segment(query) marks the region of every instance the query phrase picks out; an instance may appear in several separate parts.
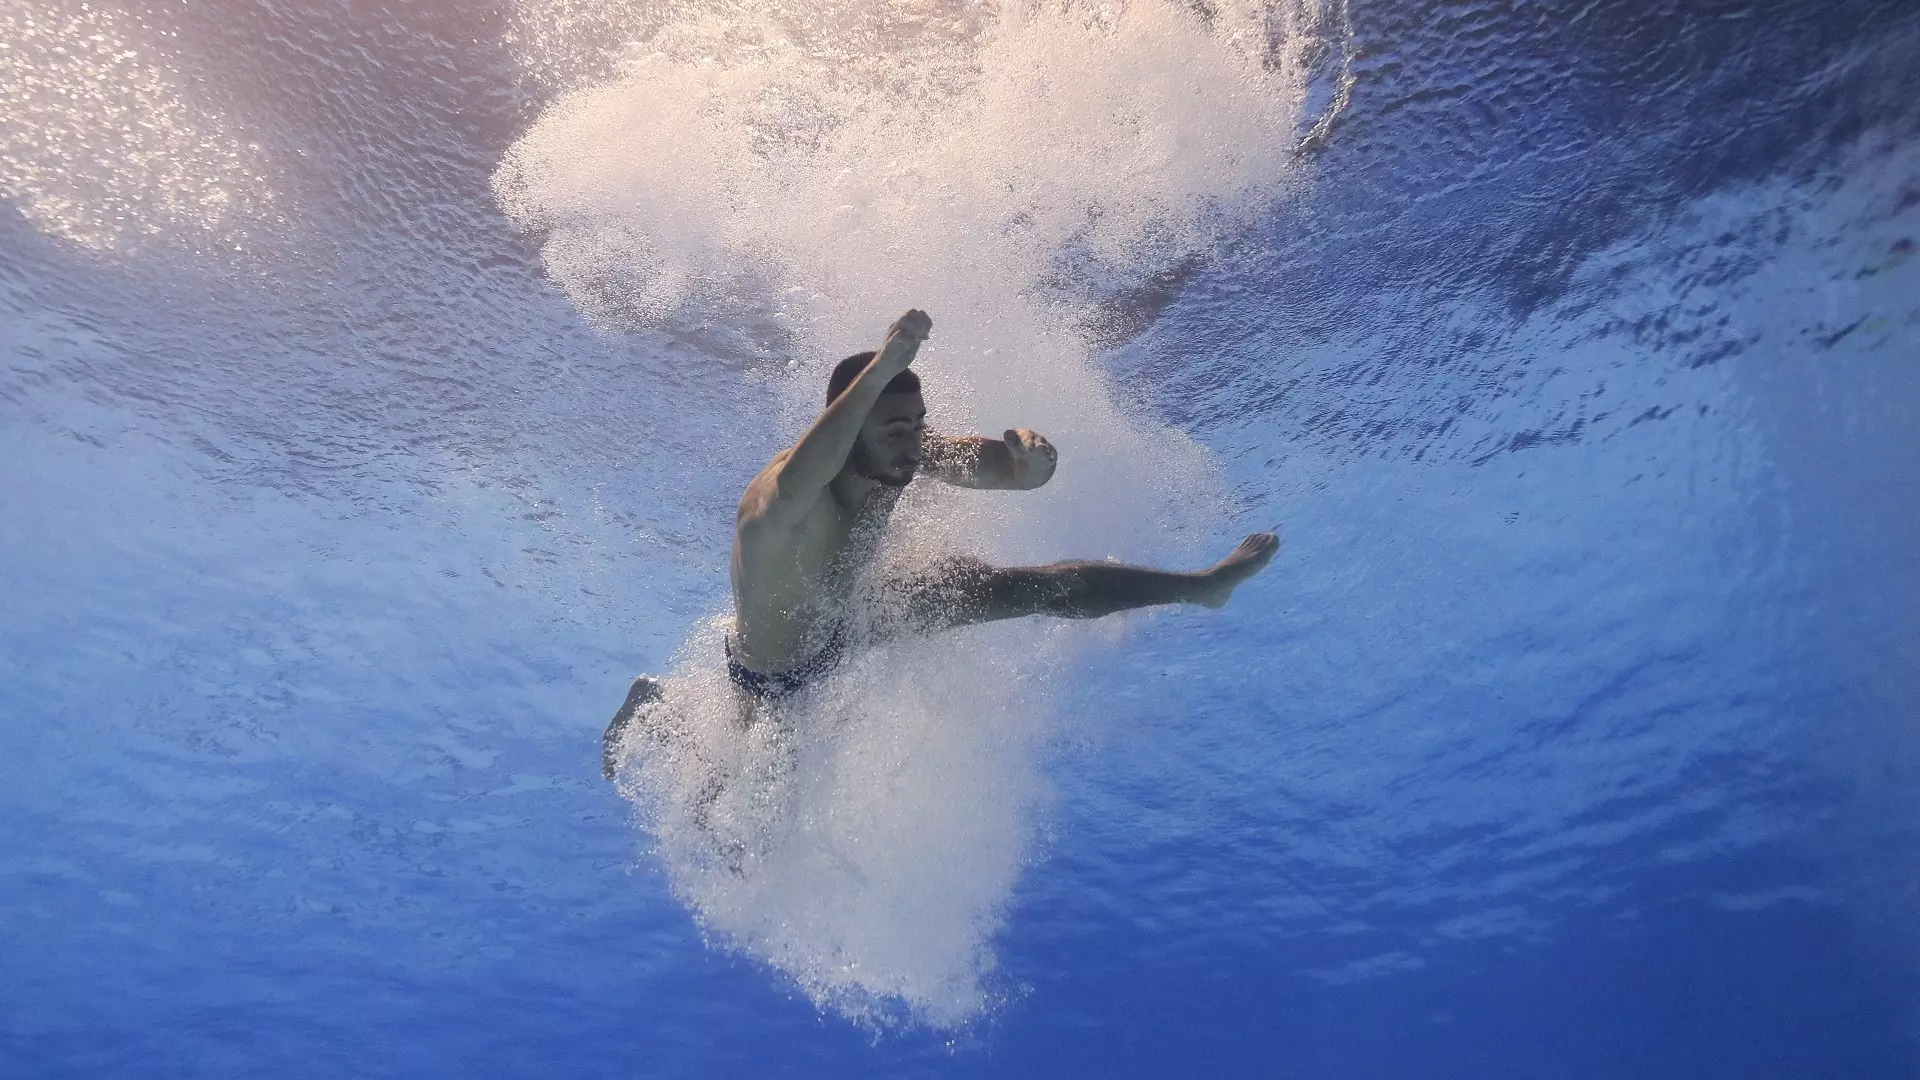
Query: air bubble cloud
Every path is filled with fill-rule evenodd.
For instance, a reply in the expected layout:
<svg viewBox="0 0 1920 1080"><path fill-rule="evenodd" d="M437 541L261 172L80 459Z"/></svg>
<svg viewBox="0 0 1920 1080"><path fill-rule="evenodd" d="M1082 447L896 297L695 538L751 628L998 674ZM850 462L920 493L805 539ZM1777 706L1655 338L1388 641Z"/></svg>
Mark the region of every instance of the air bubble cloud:
<svg viewBox="0 0 1920 1080"><path fill-rule="evenodd" d="M1192 441L1130 411L1103 377L1085 330L1094 313L1203 258L1262 213L1295 177L1311 70L1305 58L1344 55L1343 12L1310 4L888 2L817 10L764 2L641 7L525 2L514 19L524 64L539 77L570 86L506 154L494 183L510 219L540 240L548 273L588 318L611 330L653 328L737 357L794 357L794 377L780 389L789 430L816 411L827 365L878 340L899 311L918 306L934 315L934 336L917 362L938 427L988 432L1031 426L1062 448L1061 471L1043 492L1000 496L915 490L902 505L889 557L913 561L950 548L1018 562L1107 555L1198 562L1223 555L1169 538L1217 524L1217 472ZM668 708L629 743L623 788L642 806L675 889L709 931L792 975L816 1000L855 1015L958 1025L988 1006L995 992L991 943L1047 799L1038 759L1055 722L1048 682L1086 632L1034 623L972 631L865 653L781 724L745 724L718 662L723 621L693 635L670 682Z"/></svg>

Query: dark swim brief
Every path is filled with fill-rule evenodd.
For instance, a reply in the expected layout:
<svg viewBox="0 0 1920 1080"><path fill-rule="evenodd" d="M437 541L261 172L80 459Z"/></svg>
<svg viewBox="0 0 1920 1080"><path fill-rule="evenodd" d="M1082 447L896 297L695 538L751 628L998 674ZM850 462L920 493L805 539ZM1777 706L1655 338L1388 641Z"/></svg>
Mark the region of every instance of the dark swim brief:
<svg viewBox="0 0 1920 1080"><path fill-rule="evenodd" d="M728 635L725 642L728 674L734 684L755 698L765 701L777 701L797 692L827 676L843 659L849 643L847 626L843 623L834 626L824 646L807 661L783 672L763 673L745 667L735 658L732 634Z"/></svg>

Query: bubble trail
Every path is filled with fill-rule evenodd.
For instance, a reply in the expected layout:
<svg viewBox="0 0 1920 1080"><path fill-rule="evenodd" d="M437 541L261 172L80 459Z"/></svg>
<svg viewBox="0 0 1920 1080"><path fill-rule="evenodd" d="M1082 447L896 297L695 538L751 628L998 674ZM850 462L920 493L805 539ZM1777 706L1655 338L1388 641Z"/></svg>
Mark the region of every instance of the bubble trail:
<svg viewBox="0 0 1920 1080"><path fill-rule="evenodd" d="M1317 57L1345 54L1341 10L1317 5L1217 4L1204 13L1177 3L956 5L900 1L800 15L777 3L648 8L527 3L519 11L528 68L575 83L506 154L493 183L512 221L539 238L547 271L589 319L608 329L659 328L735 358L796 360L768 421L791 431L812 417L830 363L876 342L890 319L911 305L933 313L936 332L920 363L936 428L996 432L1014 424L1043 431L1063 452L1062 470L1044 491L1004 498L915 490L899 510L889 557L913 560L950 548L1020 562L1113 554L1199 564L1202 552L1175 535L1220 519L1218 471L1193 441L1131 411L1096 365L1093 324L1249 225L1297 178L1296 147L1325 117L1303 117ZM817 1001L858 1017L957 1025L980 1013L993 997L991 941L1048 799L1038 760L1054 725L1047 684L1084 632L1034 624L975 630L867 653L812 698L789 727L743 724L717 661L722 624L715 620L689 639L651 735L634 738L622 786L643 809L675 890L711 932L793 976ZM632 35L624 49L584 49L584 40Z"/></svg>

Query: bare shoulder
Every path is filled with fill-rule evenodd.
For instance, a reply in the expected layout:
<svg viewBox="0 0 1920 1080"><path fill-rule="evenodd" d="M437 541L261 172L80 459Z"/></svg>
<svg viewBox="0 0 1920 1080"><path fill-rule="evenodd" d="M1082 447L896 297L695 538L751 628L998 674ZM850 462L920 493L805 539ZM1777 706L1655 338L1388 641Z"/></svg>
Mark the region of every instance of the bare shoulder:
<svg viewBox="0 0 1920 1080"><path fill-rule="evenodd" d="M747 486L738 505L736 517L737 528L743 533L760 530L766 526L778 524L780 518L792 515L797 508L783 504L780 478L783 468L794 452L790 448L777 453Z"/></svg>

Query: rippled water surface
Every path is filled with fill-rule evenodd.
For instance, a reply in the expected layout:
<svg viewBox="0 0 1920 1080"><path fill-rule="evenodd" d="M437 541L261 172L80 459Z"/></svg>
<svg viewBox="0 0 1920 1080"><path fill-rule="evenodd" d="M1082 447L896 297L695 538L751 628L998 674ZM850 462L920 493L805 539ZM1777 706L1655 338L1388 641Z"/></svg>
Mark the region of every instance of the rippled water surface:
<svg viewBox="0 0 1920 1080"><path fill-rule="evenodd" d="M82 4L4 0L0 32L0 1076L663 1076L1914 1077L1920 1066L1920 162L1912 5L1843 4L871 3L812 10L757 0ZM825 370L913 304L937 320L921 367L936 425L1039 428L1062 449L1057 480L1035 494L911 491L895 553L1204 564L1251 529L1279 527L1282 555L1220 612L1171 610L1079 625L1008 624L866 655L826 689L788 744L712 722L731 512L744 481L809 420ZM600 730L636 670L670 676L683 729L670 749L633 747L616 787L600 778ZM716 834L753 855L714 859Z"/></svg>

